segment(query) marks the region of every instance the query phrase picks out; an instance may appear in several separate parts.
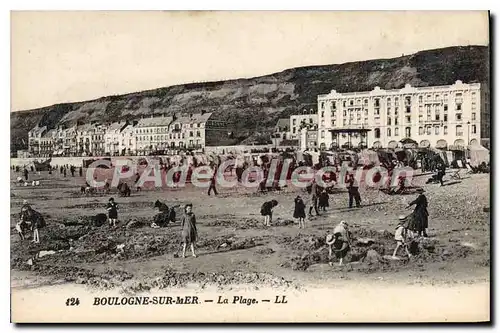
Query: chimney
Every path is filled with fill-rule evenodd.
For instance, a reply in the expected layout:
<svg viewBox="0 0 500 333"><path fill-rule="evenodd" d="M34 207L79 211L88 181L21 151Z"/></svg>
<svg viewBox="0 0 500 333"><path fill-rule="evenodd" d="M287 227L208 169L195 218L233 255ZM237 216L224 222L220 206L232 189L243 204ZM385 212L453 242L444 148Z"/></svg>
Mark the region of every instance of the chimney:
<svg viewBox="0 0 500 333"><path fill-rule="evenodd" d="M135 126L139 123L138 122L137 120L133 120L132 123L133 126Z"/></svg>

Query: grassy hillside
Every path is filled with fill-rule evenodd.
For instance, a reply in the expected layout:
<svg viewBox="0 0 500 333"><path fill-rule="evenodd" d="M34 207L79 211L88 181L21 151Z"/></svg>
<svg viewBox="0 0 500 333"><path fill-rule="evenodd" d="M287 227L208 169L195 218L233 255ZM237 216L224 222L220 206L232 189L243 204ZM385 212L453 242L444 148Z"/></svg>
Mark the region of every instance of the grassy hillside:
<svg viewBox="0 0 500 333"><path fill-rule="evenodd" d="M229 121L241 140L249 140L271 129L279 118L286 117L307 107L316 109L316 95L328 93L332 89L342 92L371 90L375 85L387 89L403 87L407 83L417 86L442 85L450 84L459 79L466 83L475 82L489 82L489 48L482 46L466 46L422 51L415 54L391 59L381 59L335 65L313 66L289 69L282 72L255 78L179 85L123 95L103 97L92 101L62 104L37 109L11 113L11 150L26 148L27 132L39 122L43 125L53 128L59 124L73 124L79 120L117 121L123 119L133 119L160 113L167 115L198 112L202 109L212 112Z"/></svg>

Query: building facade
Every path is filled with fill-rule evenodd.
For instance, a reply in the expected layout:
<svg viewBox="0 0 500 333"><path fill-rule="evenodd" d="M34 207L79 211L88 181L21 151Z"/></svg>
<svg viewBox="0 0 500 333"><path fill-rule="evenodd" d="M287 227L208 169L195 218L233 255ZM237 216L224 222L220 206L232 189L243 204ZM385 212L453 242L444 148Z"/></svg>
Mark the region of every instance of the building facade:
<svg viewBox="0 0 500 333"><path fill-rule="evenodd" d="M92 156L104 156L105 154L105 141L104 137L106 133L107 127L107 126L102 124L92 123L92 127L91 138L90 143L91 141L91 152Z"/></svg>
<svg viewBox="0 0 500 333"><path fill-rule="evenodd" d="M120 143L119 148L121 156L122 155L135 155L137 150L136 144L136 140L135 129L133 124L128 124L120 133Z"/></svg>
<svg viewBox="0 0 500 333"><path fill-rule="evenodd" d="M162 117L152 117L140 119L135 127L136 145L137 154L142 155L147 155L153 152L166 149L168 140L169 126L173 122L173 117L160 116Z"/></svg>
<svg viewBox="0 0 500 333"><path fill-rule="evenodd" d="M304 109L301 114L294 115L290 116L289 121L289 139L295 140L300 138L302 128L311 128L318 124L318 114L312 109L308 110Z"/></svg>
<svg viewBox="0 0 500 333"><path fill-rule="evenodd" d="M92 139L94 131L94 127L90 124L78 125L76 130L77 136L77 152L78 156L87 156L91 155L92 151Z"/></svg>
<svg viewBox="0 0 500 333"><path fill-rule="evenodd" d="M411 139L417 142L419 147L432 147L444 149L451 149L480 144L482 139L489 138L489 107L487 86L477 83L465 84L457 80L454 84L446 86L414 87L408 84L403 89L385 90L376 87L371 91L361 92L339 93L333 90L328 94L318 96L318 145L322 150L340 146L348 146L355 147L363 145L370 147L396 147L402 139ZM332 135L331 130L357 130L369 130L366 134L350 134Z"/></svg>
<svg viewBox="0 0 500 333"><path fill-rule="evenodd" d="M42 157L50 157L53 155L54 151L54 141L56 134L56 130L52 129L52 130L47 131L42 137L40 141L40 151L39 156Z"/></svg>
<svg viewBox="0 0 500 333"><path fill-rule="evenodd" d="M41 151L41 143L43 135L46 133L48 127L44 126L40 127L38 124L37 126L28 132L28 152L32 155L39 155Z"/></svg>
<svg viewBox="0 0 500 333"><path fill-rule="evenodd" d="M129 124L123 121L121 122L115 122L110 124L106 129L104 136L104 150L106 155L115 156L119 156L121 153L121 133L124 128Z"/></svg>

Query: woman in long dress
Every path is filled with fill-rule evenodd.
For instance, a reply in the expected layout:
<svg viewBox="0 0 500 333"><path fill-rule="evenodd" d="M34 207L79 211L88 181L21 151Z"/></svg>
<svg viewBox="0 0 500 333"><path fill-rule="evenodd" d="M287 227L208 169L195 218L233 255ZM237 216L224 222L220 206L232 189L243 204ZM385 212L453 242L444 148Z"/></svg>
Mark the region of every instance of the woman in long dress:
<svg viewBox="0 0 500 333"><path fill-rule="evenodd" d="M185 206L185 213L181 221L182 233L183 248L182 257L185 258L185 255L187 244L190 244L192 255L194 257L196 257L195 251L194 247L197 239L197 235L196 220L194 213L192 211L192 206L193 205L189 204Z"/></svg>

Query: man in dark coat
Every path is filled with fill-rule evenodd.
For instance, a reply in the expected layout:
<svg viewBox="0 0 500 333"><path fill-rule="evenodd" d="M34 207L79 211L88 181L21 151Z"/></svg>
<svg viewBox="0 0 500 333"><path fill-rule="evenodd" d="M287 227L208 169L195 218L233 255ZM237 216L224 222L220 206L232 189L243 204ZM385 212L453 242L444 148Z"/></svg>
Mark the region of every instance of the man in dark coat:
<svg viewBox="0 0 500 333"><path fill-rule="evenodd" d="M208 196L210 196L212 189L215 195L217 195L218 194L215 186L216 182L217 168L215 165L214 168L213 174L210 180L210 185L208 191Z"/></svg>
<svg viewBox="0 0 500 333"><path fill-rule="evenodd" d="M415 208L413 214L414 224L408 229L418 232L418 235L421 236L423 232L423 237L428 237L426 230L428 227L428 216L429 214L427 209L428 203L426 196L422 193L426 192L422 189L418 189L417 192L420 195L406 207L408 208L415 204Z"/></svg>
<svg viewBox="0 0 500 333"><path fill-rule="evenodd" d="M24 175L26 182L28 179L28 171L25 167L23 172L24 174Z"/></svg>
<svg viewBox="0 0 500 333"><path fill-rule="evenodd" d="M79 176L82 177L83 175L83 171L82 167L79 167Z"/></svg>
<svg viewBox="0 0 500 333"><path fill-rule="evenodd" d="M311 201L309 207L309 217L312 217L312 213L313 207L317 216L320 215L318 208L318 188L317 184L315 180L313 180L311 187Z"/></svg>
<svg viewBox="0 0 500 333"><path fill-rule="evenodd" d="M446 173L446 166L442 163L438 165L437 179L441 185L442 187L443 185L443 178Z"/></svg>
<svg viewBox="0 0 500 333"><path fill-rule="evenodd" d="M355 200L357 209L358 208L360 208L361 200L359 190L354 177L354 173L350 173L347 177L347 186L349 197L349 208L352 208L353 204L354 199Z"/></svg>

